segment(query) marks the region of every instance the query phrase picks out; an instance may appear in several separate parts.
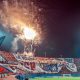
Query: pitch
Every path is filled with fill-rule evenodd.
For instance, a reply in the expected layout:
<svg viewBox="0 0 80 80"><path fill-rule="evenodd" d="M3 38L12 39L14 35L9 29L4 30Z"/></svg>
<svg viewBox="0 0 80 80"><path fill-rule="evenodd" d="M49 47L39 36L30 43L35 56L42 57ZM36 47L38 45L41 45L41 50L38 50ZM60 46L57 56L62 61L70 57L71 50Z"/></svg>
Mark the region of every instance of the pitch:
<svg viewBox="0 0 80 80"><path fill-rule="evenodd" d="M34 78L29 80L80 80L80 77L55 77L57 78L53 77L55 78Z"/></svg>

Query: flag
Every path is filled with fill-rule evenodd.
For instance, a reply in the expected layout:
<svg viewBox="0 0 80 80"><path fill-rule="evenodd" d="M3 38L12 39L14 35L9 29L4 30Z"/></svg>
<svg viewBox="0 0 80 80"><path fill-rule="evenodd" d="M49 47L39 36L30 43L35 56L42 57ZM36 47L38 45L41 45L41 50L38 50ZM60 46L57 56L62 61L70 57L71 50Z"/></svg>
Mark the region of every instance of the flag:
<svg viewBox="0 0 80 80"><path fill-rule="evenodd" d="M5 36L1 36L3 37L0 37L0 47L3 42L5 38Z"/></svg>

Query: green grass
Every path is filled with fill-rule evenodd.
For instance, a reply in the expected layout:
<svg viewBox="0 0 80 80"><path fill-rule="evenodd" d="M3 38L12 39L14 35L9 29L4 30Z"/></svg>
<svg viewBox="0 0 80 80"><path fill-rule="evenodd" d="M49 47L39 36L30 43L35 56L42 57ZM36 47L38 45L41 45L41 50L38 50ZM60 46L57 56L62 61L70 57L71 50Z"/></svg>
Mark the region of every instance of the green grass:
<svg viewBox="0 0 80 80"><path fill-rule="evenodd" d="M29 80L80 80L80 77L56 77L52 78L35 78Z"/></svg>

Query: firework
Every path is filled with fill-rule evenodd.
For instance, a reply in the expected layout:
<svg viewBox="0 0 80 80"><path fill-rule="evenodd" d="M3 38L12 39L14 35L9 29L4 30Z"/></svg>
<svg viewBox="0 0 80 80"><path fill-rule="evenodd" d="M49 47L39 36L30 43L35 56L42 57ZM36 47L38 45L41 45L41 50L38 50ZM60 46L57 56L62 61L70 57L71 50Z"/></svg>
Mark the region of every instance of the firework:
<svg viewBox="0 0 80 80"><path fill-rule="evenodd" d="M25 29L24 27L24 32L23 30L25 38L31 40L33 40L37 35L37 33L35 32L36 31L30 28L26 27Z"/></svg>
<svg viewBox="0 0 80 80"><path fill-rule="evenodd" d="M25 46L26 48L26 44L27 46L29 42L32 48L32 45L37 45L41 43L44 38L44 31L42 30L42 26L41 24L43 23L41 19L41 16L39 12L41 12L42 9L35 5L34 1L32 0L2 0L0 3L0 25L1 23L4 27L6 31L7 29L10 33L11 32L19 38L23 40ZM30 38L32 41L32 42L29 40Z"/></svg>
<svg viewBox="0 0 80 80"><path fill-rule="evenodd" d="M41 23L39 11L41 11L41 9L35 5L33 1L31 0L3 0L1 4L0 2L1 6L0 13L0 22L6 29L7 30L13 33L18 36L19 35L22 39L23 37L23 33L24 27L25 29L27 25L28 26L34 29L35 29L39 36L39 37L36 38L34 42L36 43L34 44L40 43L42 38L41 35L42 33L41 26L40 22Z"/></svg>

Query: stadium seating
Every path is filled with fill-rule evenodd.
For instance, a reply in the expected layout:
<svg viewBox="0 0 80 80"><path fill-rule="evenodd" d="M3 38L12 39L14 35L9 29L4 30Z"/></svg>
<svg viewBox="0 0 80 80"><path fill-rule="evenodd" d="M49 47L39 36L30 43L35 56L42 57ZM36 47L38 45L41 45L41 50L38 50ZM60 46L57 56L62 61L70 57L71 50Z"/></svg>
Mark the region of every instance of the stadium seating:
<svg viewBox="0 0 80 80"><path fill-rule="evenodd" d="M16 62L17 61L15 57L13 56L14 55L8 52L0 51L0 55L7 61L5 62Z"/></svg>

